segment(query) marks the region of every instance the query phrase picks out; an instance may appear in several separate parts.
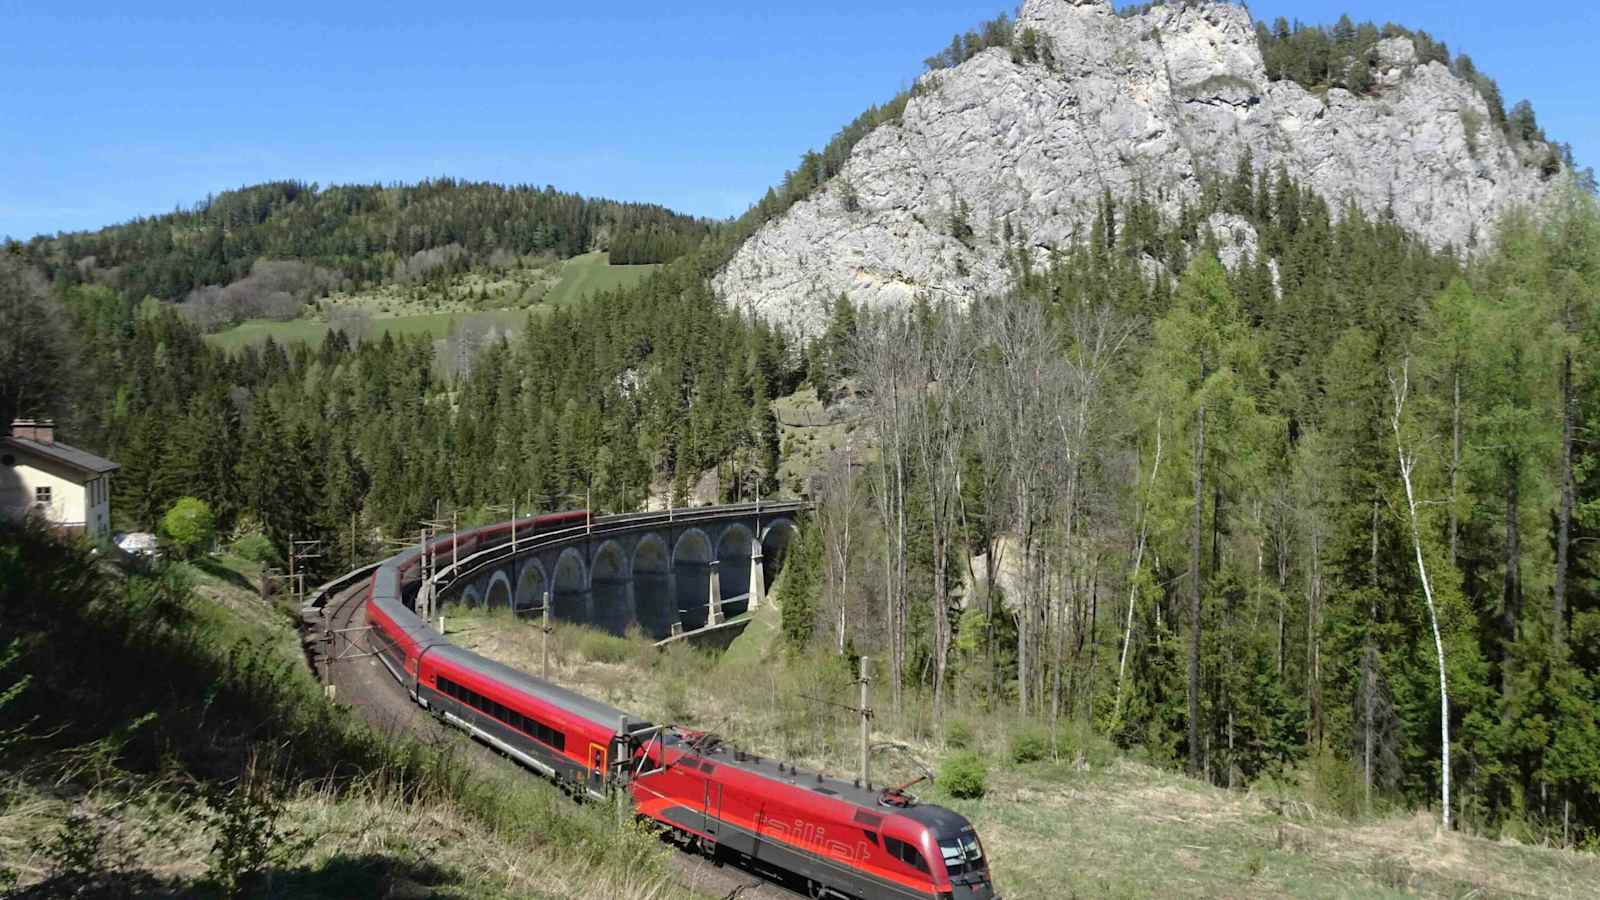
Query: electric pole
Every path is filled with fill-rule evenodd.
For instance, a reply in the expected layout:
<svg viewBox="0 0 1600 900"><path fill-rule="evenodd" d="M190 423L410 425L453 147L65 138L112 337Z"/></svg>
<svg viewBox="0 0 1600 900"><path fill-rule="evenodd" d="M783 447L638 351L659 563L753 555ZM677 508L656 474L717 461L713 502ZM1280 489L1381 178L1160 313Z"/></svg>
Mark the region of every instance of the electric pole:
<svg viewBox="0 0 1600 900"><path fill-rule="evenodd" d="M860 768L862 784L870 790L870 722L872 715L870 704L870 657L862 656L860 660Z"/></svg>
<svg viewBox="0 0 1600 900"><path fill-rule="evenodd" d="M304 579L305 575L305 561L312 559L321 558L323 554L322 540L309 540L305 541L295 540L291 535L290 550L290 584L295 593L297 605L303 606L305 599Z"/></svg>
<svg viewBox="0 0 1600 900"><path fill-rule="evenodd" d="M548 681L550 675L549 670L549 638L551 630L550 615L551 593L546 590L543 595L542 620L541 630L543 634L542 643L542 668L543 678Z"/></svg>

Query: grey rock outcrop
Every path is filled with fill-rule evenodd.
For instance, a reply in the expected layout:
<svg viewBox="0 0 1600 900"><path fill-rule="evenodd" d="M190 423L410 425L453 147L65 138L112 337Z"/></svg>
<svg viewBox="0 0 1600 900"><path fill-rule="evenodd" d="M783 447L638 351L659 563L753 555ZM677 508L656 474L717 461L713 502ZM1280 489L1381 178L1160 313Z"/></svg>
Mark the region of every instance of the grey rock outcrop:
<svg viewBox="0 0 1600 900"><path fill-rule="evenodd" d="M925 73L898 123L881 126L859 142L838 177L758 230L715 278L714 286L731 304L807 334L815 334L840 293L870 305L905 304L919 294L962 301L1008 287L1002 235L1007 221L1041 251L1064 246L1087 233L1102 191L1122 198L1141 187L1170 214L1199 192L1204 177L1231 174L1248 148L1256 169L1283 167L1338 208L1349 202L1372 215L1390 210L1398 222L1438 246L1474 247L1507 206L1536 201L1551 187L1531 164L1491 125L1486 104L1474 89L1436 62L1420 66L1410 40L1390 37L1378 47L1377 96L1359 97L1336 87L1320 97L1289 81L1269 82L1247 10L1231 4L1186 4L1119 18L1107 0L1026 0L1016 24L1051 37L1057 64L1016 63L1005 49L989 49L956 68ZM959 240L951 223L962 217L973 232Z"/></svg>

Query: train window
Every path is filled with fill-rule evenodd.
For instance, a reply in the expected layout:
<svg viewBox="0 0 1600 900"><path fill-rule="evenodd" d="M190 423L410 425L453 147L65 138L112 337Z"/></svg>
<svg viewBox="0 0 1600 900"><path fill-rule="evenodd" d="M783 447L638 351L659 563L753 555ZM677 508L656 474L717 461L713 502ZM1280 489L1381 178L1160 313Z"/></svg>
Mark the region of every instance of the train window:
<svg viewBox="0 0 1600 900"><path fill-rule="evenodd" d="M953 877L972 871L981 871L986 867L981 849L975 836L957 836L940 839L938 843L948 874Z"/></svg>
<svg viewBox="0 0 1600 900"><path fill-rule="evenodd" d="M929 872L927 864L919 850L908 843L891 837L884 837L884 844L889 853L909 865L923 872Z"/></svg>
<svg viewBox="0 0 1600 900"><path fill-rule="evenodd" d="M864 836L875 846L878 844L878 836L876 832L863 828L861 830Z"/></svg>
<svg viewBox="0 0 1600 900"><path fill-rule="evenodd" d="M565 738L563 733L540 722L442 677L437 677L438 691L471 707L560 751L564 750Z"/></svg>

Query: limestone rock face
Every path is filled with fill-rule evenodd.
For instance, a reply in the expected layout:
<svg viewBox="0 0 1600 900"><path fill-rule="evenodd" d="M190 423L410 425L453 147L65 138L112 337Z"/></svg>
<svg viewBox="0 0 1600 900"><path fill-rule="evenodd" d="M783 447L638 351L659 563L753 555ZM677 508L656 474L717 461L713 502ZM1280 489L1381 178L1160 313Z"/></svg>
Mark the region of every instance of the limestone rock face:
<svg viewBox="0 0 1600 900"><path fill-rule="evenodd" d="M840 293L873 306L909 303L918 294L964 301L1009 287L1002 236L1008 223L1040 251L1068 245L1089 229L1100 195L1127 196L1140 186L1171 215L1212 175L1230 176L1248 148L1257 171L1281 165L1340 209L1349 201L1371 215L1389 210L1401 224L1438 246L1476 247L1500 213L1512 204L1536 202L1551 188L1492 125L1482 97L1436 62L1421 66L1409 39L1388 38L1378 47L1377 96L1359 97L1335 87L1323 98L1287 81L1269 82L1247 10L1226 3L1160 7L1140 16L1118 17L1107 0L1026 0L1016 24L1052 38L1056 63L1015 63L1006 49L988 49L961 66L922 75L899 123L881 126L858 143L840 175L755 233L716 277L713 285L729 303L805 334L816 334ZM954 223L963 212L972 234L958 240Z"/></svg>

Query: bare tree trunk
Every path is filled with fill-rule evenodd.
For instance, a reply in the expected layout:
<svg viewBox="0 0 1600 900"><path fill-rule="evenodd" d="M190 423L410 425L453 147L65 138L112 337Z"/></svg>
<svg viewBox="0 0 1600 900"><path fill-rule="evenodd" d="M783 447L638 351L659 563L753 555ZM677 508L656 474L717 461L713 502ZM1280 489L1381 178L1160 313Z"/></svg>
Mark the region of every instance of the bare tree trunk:
<svg viewBox="0 0 1600 900"><path fill-rule="evenodd" d="M1101 645L1100 634L1098 627L1099 577L1100 573L1101 555L1095 551L1090 558L1089 612L1088 631L1091 640L1090 649L1090 657L1084 694L1091 702L1097 689L1099 672L1098 656Z"/></svg>
<svg viewBox="0 0 1600 900"><path fill-rule="evenodd" d="M1501 626L1503 643L1501 673L1503 698L1509 699L1512 691L1512 648L1516 640L1522 602L1520 571L1520 514L1519 467L1513 466L1506 489L1504 564L1505 568Z"/></svg>
<svg viewBox="0 0 1600 900"><path fill-rule="evenodd" d="M1018 671L1019 711L1025 719L1030 713L1030 690L1031 674L1030 669L1031 655L1029 651L1033 636L1033 553L1031 527L1025 526L1022 548L1024 595L1018 604L1019 611L1018 644ZM1027 505L1025 499L1022 507L1025 522L1027 514Z"/></svg>
<svg viewBox="0 0 1600 900"><path fill-rule="evenodd" d="M1459 514L1458 510L1460 473L1462 452L1462 422L1461 377L1458 363L1453 379L1452 424L1452 451L1450 471L1449 536L1449 553L1450 565L1455 568L1458 564L1459 530Z"/></svg>
<svg viewBox="0 0 1600 900"><path fill-rule="evenodd" d="M1148 530L1148 511L1160 466L1162 451L1162 437L1161 422L1158 416L1156 428L1156 443L1152 467L1139 515L1138 534L1132 566L1130 570L1126 621L1119 663L1118 677L1114 708L1114 719L1120 716L1120 705L1123 693L1127 661L1132 638L1137 592L1137 581L1147 540Z"/></svg>
<svg viewBox="0 0 1600 900"><path fill-rule="evenodd" d="M1375 746L1375 726L1374 719L1377 702L1375 649L1369 640L1362 655L1361 690L1363 713L1363 768L1364 802L1365 809L1370 813L1373 782L1373 761Z"/></svg>
<svg viewBox="0 0 1600 900"><path fill-rule="evenodd" d="M1568 572L1571 537L1571 524L1574 506L1573 443L1575 394L1573 388L1573 365L1572 352L1568 350L1564 353L1561 380L1562 426L1562 456L1559 476L1560 482L1555 574L1552 599L1553 611L1553 633L1558 646L1565 645Z"/></svg>
<svg viewBox="0 0 1600 900"><path fill-rule="evenodd" d="M1193 515L1188 576L1189 619L1191 628L1188 651L1187 696L1187 713L1188 765L1191 776L1199 776L1202 771L1202 753L1199 728L1200 712L1199 681L1200 675L1201 625L1201 558L1204 518L1205 480L1204 476L1206 411L1203 403L1196 412L1196 434L1193 459Z"/></svg>
<svg viewBox="0 0 1600 900"><path fill-rule="evenodd" d="M889 649L888 664L893 712L901 710L904 663L904 620L906 581L905 461L907 434L905 384L908 373L909 328L904 318L890 314L870 321L862 328L851 348L855 366L871 392L873 425L881 450L876 468L878 510L888 545L885 555L884 615Z"/></svg>
<svg viewBox="0 0 1600 900"><path fill-rule="evenodd" d="M1311 534L1312 544L1308 570L1307 625L1307 694L1311 711L1308 738L1314 743L1320 744L1323 732L1320 681L1320 604L1321 582L1320 555L1320 528L1314 523Z"/></svg>
<svg viewBox="0 0 1600 900"><path fill-rule="evenodd" d="M1379 582L1378 559L1378 541L1379 501L1374 498L1370 522L1369 578L1373 588L1372 599L1369 603L1368 633L1364 641L1362 669L1362 685L1364 705L1363 725L1364 757L1364 791L1366 809L1370 812L1373 781L1373 758L1375 742L1375 713L1377 702L1377 652L1371 637L1371 630L1377 623L1378 614L1376 597Z"/></svg>
<svg viewBox="0 0 1600 900"><path fill-rule="evenodd" d="M1289 570L1289 561L1284 546L1280 545L1276 562L1278 591L1277 598L1277 634L1276 673L1279 679L1283 679L1286 653L1286 621L1287 585Z"/></svg>
<svg viewBox="0 0 1600 900"><path fill-rule="evenodd" d="M1427 572L1422 546L1420 525L1412 479L1416 456L1405 451L1401 425L1404 405L1408 388L1408 361L1402 368L1401 379L1395 387L1394 415L1392 421L1397 444L1397 453L1400 471L1405 489L1416 561L1426 600L1435 643L1440 687L1442 802L1442 826L1445 831L1451 830L1450 715L1445 655L1431 581Z"/></svg>
<svg viewBox="0 0 1600 900"><path fill-rule="evenodd" d="M1064 589L1061 593L1059 621L1070 611L1075 641L1082 627L1082 618L1077 607L1076 572L1073 547L1076 512L1075 508L1077 473L1069 468L1062 553ZM1052 742L1054 745L1056 726L1061 711L1062 671L1066 628L1060 627L1054 643L1055 669L1051 700ZM1078 654L1075 649L1072 661L1075 676ZM1076 645L1081 649L1081 641Z"/></svg>

